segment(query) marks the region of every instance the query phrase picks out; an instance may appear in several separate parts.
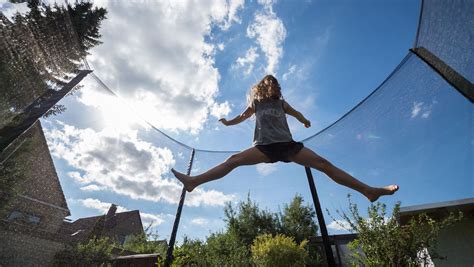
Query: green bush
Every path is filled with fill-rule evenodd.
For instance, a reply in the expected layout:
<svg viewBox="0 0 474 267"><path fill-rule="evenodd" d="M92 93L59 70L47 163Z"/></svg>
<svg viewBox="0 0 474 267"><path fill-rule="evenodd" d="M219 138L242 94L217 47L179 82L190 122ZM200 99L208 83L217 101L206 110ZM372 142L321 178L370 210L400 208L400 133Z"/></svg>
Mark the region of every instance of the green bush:
<svg viewBox="0 0 474 267"><path fill-rule="evenodd" d="M250 266L250 251L248 247L237 236L231 232L226 232L222 233L213 233L207 238L206 245L206 251L208 259L209 266Z"/></svg>
<svg viewBox="0 0 474 267"><path fill-rule="evenodd" d="M206 242L184 238L183 244L175 247L173 254L174 259L173 266L251 266L249 249L234 235L228 232L224 233L213 233L207 238Z"/></svg>
<svg viewBox="0 0 474 267"><path fill-rule="evenodd" d="M305 248L307 241L302 241L298 246L292 237L287 237L278 233L275 237L269 234L258 235L251 247L252 258L253 262L256 266L304 266L308 257L308 254Z"/></svg>
<svg viewBox="0 0 474 267"><path fill-rule="evenodd" d="M54 266L106 266L111 261L112 257L112 253L113 245L107 237L101 238L92 238L86 242L68 246L65 250L59 252L55 255L54 262Z"/></svg>
<svg viewBox="0 0 474 267"><path fill-rule="evenodd" d="M423 213L415 216L410 220L408 224L401 226L398 219L400 215L400 202L396 203L391 216L387 216L386 205L379 202L370 205L368 209L368 218L362 217L359 213L357 205L352 203L349 194L349 214L342 212L338 212L344 220L350 231L358 233L358 237L353 242L349 243L349 247L352 253L350 260L353 266L413 266L424 266L428 263L428 259L443 258L436 253L438 235L440 230L462 219L462 213L456 214L452 213L444 219L437 221Z"/></svg>
<svg viewBox="0 0 474 267"><path fill-rule="evenodd" d="M279 246L271 247L271 251L286 248L285 253L293 251L297 254L289 253L289 260L283 261L284 265L300 266L306 264L312 266L318 264L320 258L315 248L306 245L308 237L317 234L317 226L313 220L316 212L308 205L304 205L303 197L298 195L288 204L284 208L282 212L276 213L261 209L248 195L247 199L234 206L230 203L226 203L224 210L226 227L223 231L210 234L205 241L185 239L183 244L175 247L173 266L253 266L251 248L253 244L261 244L253 242L259 236L267 235L271 237L277 235L273 241L284 240ZM277 266L282 262L278 260ZM301 246L295 245L301 242ZM300 257L296 254L305 256Z"/></svg>
<svg viewBox="0 0 474 267"><path fill-rule="evenodd" d="M189 239L185 237L182 246L176 246L173 252L173 256L174 260L172 266L205 266L209 265L207 261L207 258L204 244L199 240L195 240Z"/></svg>
<svg viewBox="0 0 474 267"><path fill-rule="evenodd" d="M126 240L122 247L123 249L141 254L149 254L156 253L163 257L166 255L167 247L166 243L160 242L158 233L152 230L152 223L146 227L146 229L142 233L131 236L130 238Z"/></svg>

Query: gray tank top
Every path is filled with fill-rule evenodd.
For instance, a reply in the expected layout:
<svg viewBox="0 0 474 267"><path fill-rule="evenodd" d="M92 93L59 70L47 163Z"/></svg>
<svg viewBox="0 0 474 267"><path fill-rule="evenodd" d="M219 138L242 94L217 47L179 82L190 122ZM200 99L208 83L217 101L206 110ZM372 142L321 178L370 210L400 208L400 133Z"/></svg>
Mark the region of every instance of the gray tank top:
<svg viewBox="0 0 474 267"><path fill-rule="evenodd" d="M276 100L258 101L254 100L253 107L255 112L256 122L253 144L256 145L264 145L281 142L288 142L293 140L288 125L285 112L283 107L284 101L276 98Z"/></svg>

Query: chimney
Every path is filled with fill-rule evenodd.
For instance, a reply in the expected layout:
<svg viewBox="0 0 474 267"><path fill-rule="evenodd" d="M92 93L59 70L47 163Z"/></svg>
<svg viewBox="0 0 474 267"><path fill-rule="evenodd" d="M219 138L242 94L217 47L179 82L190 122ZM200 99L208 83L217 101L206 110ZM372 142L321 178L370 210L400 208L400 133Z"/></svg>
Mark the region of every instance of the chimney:
<svg viewBox="0 0 474 267"><path fill-rule="evenodd" d="M109 209L106 216L105 221L105 228L113 228L116 224L116 216L115 216L117 209L117 205L113 204L112 204Z"/></svg>

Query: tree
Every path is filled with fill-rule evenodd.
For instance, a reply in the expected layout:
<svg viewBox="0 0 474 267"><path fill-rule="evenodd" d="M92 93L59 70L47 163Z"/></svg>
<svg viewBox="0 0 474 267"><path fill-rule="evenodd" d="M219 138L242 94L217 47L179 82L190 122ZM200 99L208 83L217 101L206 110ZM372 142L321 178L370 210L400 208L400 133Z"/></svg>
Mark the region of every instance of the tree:
<svg viewBox="0 0 474 267"><path fill-rule="evenodd" d="M166 255L166 243L158 240L158 234L152 231L152 224L148 225L144 232L140 234L134 235L130 238L126 240L126 242L122 245L123 249L131 251L142 254L148 254L155 253L159 254L163 256Z"/></svg>
<svg viewBox="0 0 474 267"><path fill-rule="evenodd" d="M12 22L0 12L0 118L0 128L11 133L25 120L26 114L25 110L33 103L44 103L43 96L54 91L77 73L83 59L89 49L100 43L98 30L101 22L105 18L106 10L102 8L93 8L91 3L85 2L78 2L65 8L56 5L52 7L45 4L41 4L39 0L32 0L27 2L30 10L25 16L17 14ZM15 162L5 162L0 168L0 208L4 207L11 199L17 189L13 188L22 180L20 159ZM64 111L65 107L57 104L45 115L55 115ZM75 27L80 28L77 33ZM18 150L16 154L24 152ZM37 98L40 102L34 102ZM5 139L0 138L5 143Z"/></svg>
<svg viewBox="0 0 474 267"><path fill-rule="evenodd" d="M17 14L12 22L0 13L0 87L0 115L4 118L11 119L14 115L22 110L49 89L54 89L74 77L82 63L81 62L91 48L99 44L99 29L101 21L105 18L106 10L102 8L93 8L91 3L82 1L66 7L61 7L56 4L52 6L41 4L39 0L32 0L27 2L30 10L25 16ZM55 108L56 113L61 112L63 108Z"/></svg>
<svg viewBox="0 0 474 267"><path fill-rule="evenodd" d="M412 218L407 225L401 226L398 220L400 213L400 202L396 203L391 216L387 217L386 205L378 202L369 206L368 211L368 218L361 217L356 204L352 203L349 194L349 214L337 211L342 217L344 222L349 226L349 230L359 233L357 238L348 245L353 254L351 260L354 266L358 266L362 264L366 266L417 266L426 264L428 259L441 258L436 252L437 242L437 238L440 230L462 219L462 213L456 214L452 213L447 217L439 222L423 213ZM341 223L333 218L339 224L344 227L344 223Z"/></svg>
<svg viewBox="0 0 474 267"><path fill-rule="evenodd" d="M227 203L224 209L228 231L234 234L248 247L251 245L256 236L263 234L276 234L278 229L278 219L277 215L265 210L261 210L256 203L250 200L250 195L248 195L246 202L241 202L237 205L237 209L234 208L231 203Z"/></svg>
<svg viewBox="0 0 474 267"><path fill-rule="evenodd" d="M248 197L245 201L241 201L235 206L228 202L224 208L226 227L224 231L210 234L205 241L185 239L184 243L174 250L175 263L179 265L216 266L253 266L251 249L257 237L261 237L258 242L258 258L264 257L262 253L264 244L273 252L282 249L288 252L289 259L294 259L295 255L304 255L305 263L312 264L317 262L316 251L311 251L309 246L306 246L308 237L317 233L317 227L313 220L315 213L310 206L303 205L303 198L297 194L290 204L285 205L283 212L275 213L262 209ZM296 262L301 262L297 256ZM276 236L274 240L271 236Z"/></svg>
<svg viewBox="0 0 474 267"><path fill-rule="evenodd" d="M85 53L92 48L97 45L101 44L100 39L101 36L99 30L101 21L104 19L107 12L104 8L93 8L93 4L90 2L86 2L76 2L76 5L73 7L70 5L67 6L68 12L70 16L72 24L78 37L81 50L79 51L83 52L80 56L85 56Z"/></svg>
<svg viewBox="0 0 474 267"><path fill-rule="evenodd" d="M297 244L300 244L306 240L311 236L316 236L319 228L315 222L315 210L309 205L304 205L304 200L302 196L297 194L289 204L285 204L283 210L279 215L280 227L279 232L289 237L293 237ZM312 246L306 246L306 249L309 255L307 262L310 266L318 265L322 257L316 247Z"/></svg>
<svg viewBox="0 0 474 267"><path fill-rule="evenodd" d="M303 204L304 200L303 200L302 196L297 194L289 204L285 204L283 211L279 214L281 225L280 232L287 236L293 237L298 244L302 242L303 240L307 240L309 236L314 236L317 234L318 228L314 220L315 218L315 212L312 207L308 205L304 206Z"/></svg>

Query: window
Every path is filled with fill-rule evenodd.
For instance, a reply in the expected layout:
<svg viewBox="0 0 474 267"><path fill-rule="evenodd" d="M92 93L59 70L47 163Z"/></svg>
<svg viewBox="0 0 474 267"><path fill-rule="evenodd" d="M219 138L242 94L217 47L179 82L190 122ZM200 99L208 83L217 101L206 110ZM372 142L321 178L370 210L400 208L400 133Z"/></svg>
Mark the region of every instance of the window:
<svg viewBox="0 0 474 267"><path fill-rule="evenodd" d="M10 221L12 221L18 219L22 219L23 217L23 213L18 211L13 211L9 216L7 220Z"/></svg>
<svg viewBox="0 0 474 267"><path fill-rule="evenodd" d="M7 219L7 221L12 222L12 221L30 224L34 225L38 225L40 223L41 219L40 217L33 215L24 213L20 211L14 211L12 212L11 212Z"/></svg>
<svg viewBox="0 0 474 267"><path fill-rule="evenodd" d="M126 237L123 235L118 235L118 241L120 245L123 245L125 241Z"/></svg>
<svg viewBox="0 0 474 267"><path fill-rule="evenodd" d="M131 240L134 236L135 235L126 235L124 240L124 244Z"/></svg>

